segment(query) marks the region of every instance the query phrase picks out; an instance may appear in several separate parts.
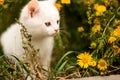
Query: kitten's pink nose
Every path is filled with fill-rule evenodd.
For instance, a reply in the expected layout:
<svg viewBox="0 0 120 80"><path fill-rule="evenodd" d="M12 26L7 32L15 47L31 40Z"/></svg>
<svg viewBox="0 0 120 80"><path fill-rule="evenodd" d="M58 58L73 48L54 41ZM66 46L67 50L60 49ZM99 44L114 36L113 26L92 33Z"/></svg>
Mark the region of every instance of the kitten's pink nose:
<svg viewBox="0 0 120 80"><path fill-rule="evenodd" d="M56 32L58 32L58 29L53 30Z"/></svg>

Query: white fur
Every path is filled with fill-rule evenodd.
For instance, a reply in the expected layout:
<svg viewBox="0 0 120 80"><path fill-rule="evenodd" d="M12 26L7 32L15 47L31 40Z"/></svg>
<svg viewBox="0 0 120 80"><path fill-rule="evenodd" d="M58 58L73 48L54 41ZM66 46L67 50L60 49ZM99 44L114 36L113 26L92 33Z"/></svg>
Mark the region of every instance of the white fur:
<svg viewBox="0 0 120 80"><path fill-rule="evenodd" d="M58 29L59 31L59 24L56 23L56 21L60 19L59 17L59 13L55 6L54 7L55 0L47 0L49 1L45 0L47 1L37 1L39 5L38 7L39 9L38 11L34 12L34 15L31 19L29 12L28 5L29 3L22 9L19 21L25 26L26 26L26 27L28 31L32 36L32 43L36 49L40 49L40 53L39 53L41 58L40 63L41 61L41 64L47 67L50 63L51 57L53 46L54 41L53 36L55 34L59 32L60 31L56 32L55 33L55 29ZM22 59L23 53L24 53L24 49L22 47L22 42L20 30L21 29L20 25L18 25L17 23L12 25L11 24L10 28L6 29L8 30L2 34L1 39L1 44L2 44L5 55L9 56L10 58L10 55L14 55L17 56L17 57ZM48 28L45 24L45 22L50 22L51 24Z"/></svg>

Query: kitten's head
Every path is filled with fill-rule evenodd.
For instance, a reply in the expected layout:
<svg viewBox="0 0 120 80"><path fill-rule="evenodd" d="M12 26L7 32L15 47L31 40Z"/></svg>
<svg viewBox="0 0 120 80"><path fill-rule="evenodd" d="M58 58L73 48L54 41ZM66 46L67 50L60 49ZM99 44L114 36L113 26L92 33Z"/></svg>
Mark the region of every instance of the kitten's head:
<svg viewBox="0 0 120 80"><path fill-rule="evenodd" d="M21 13L20 20L27 28L30 33L35 36L52 36L59 32L59 22L60 20L59 13L56 7L55 6L55 1L57 0L49 0L41 1L35 0L31 0L23 9Z"/></svg>

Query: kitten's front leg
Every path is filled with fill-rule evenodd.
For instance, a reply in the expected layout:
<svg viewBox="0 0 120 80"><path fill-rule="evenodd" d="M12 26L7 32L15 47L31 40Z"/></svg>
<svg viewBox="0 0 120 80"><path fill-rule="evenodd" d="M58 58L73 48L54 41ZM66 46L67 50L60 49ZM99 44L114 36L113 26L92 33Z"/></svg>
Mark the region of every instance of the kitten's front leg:
<svg viewBox="0 0 120 80"><path fill-rule="evenodd" d="M40 57L41 59L41 61L40 61L43 68L43 69L48 70L50 69L51 55L51 53L47 51L47 54L44 55Z"/></svg>

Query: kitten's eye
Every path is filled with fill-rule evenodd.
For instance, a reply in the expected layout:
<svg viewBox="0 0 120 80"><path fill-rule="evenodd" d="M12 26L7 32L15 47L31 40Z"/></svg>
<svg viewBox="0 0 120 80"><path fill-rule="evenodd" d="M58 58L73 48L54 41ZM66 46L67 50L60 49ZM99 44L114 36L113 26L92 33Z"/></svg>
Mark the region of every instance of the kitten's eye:
<svg viewBox="0 0 120 80"><path fill-rule="evenodd" d="M61 21L57 20L57 24L59 24L59 22Z"/></svg>
<svg viewBox="0 0 120 80"><path fill-rule="evenodd" d="M51 23L50 22L46 22L45 25L47 26L51 26Z"/></svg>

